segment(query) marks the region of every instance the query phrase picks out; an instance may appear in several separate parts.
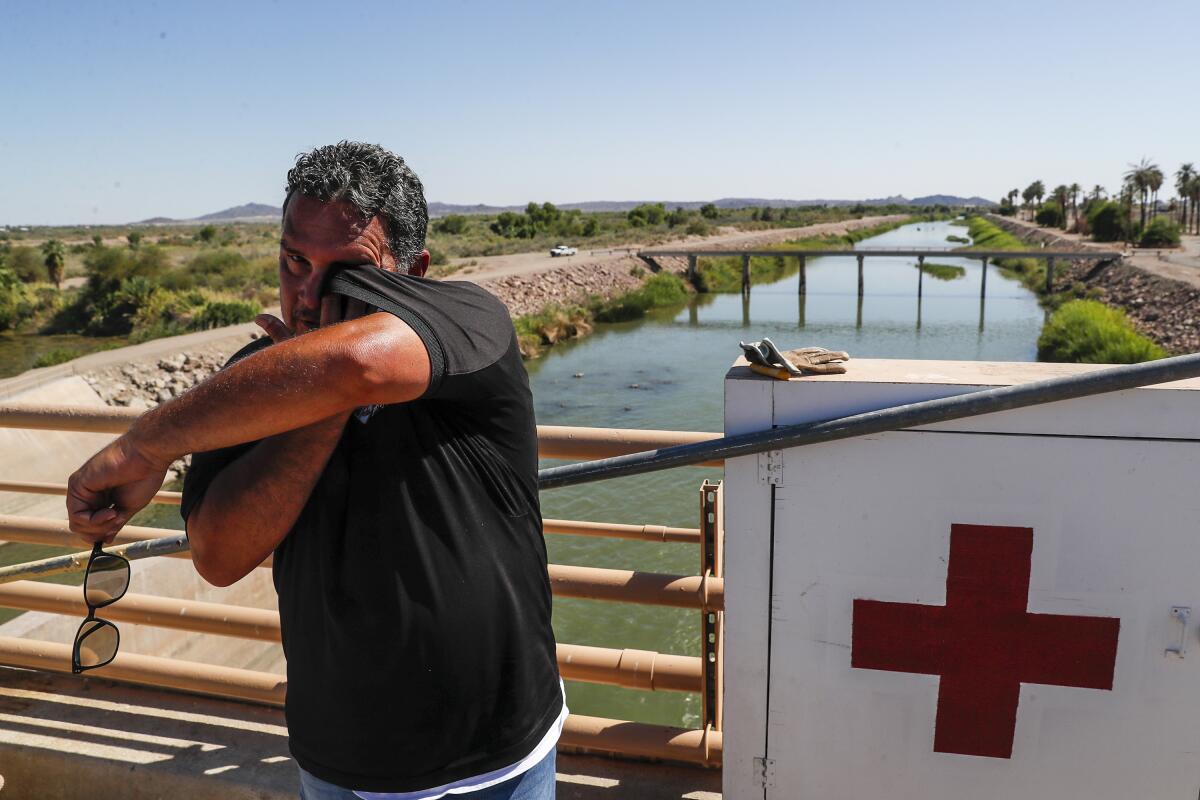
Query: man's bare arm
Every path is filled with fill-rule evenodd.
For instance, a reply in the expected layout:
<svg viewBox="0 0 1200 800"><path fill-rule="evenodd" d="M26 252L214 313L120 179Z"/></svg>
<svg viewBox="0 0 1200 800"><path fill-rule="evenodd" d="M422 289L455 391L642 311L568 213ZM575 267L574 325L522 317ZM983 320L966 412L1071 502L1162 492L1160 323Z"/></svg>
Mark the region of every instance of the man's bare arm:
<svg viewBox="0 0 1200 800"><path fill-rule="evenodd" d="M419 398L429 386L431 365L423 342L408 325L390 314L376 313L320 329L276 344L228 367L181 396L146 413L127 432L90 459L69 480L67 504L71 530L92 541L110 540L131 516L147 504L161 484L167 465L184 454L214 450L295 430L364 405L402 402Z"/></svg>
<svg viewBox="0 0 1200 800"><path fill-rule="evenodd" d="M217 586L227 586L242 578L260 564L288 534L298 518L340 438L347 419L347 414L340 414L326 420L265 439L222 469L189 515L186 525L195 569L204 579Z"/></svg>

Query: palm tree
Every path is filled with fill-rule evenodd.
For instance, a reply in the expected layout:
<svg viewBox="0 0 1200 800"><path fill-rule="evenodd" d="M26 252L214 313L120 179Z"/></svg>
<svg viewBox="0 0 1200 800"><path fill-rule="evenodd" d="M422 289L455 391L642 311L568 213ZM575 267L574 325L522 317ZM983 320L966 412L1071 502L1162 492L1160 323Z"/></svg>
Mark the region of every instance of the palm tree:
<svg viewBox="0 0 1200 800"><path fill-rule="evenodd" d="M1196 233L1200 234L1200 174L1190 180L1188 186L1188 197L1190 198L1192 207L1193 227Z"/></svg>
<svg viewBox="0 0 1200 800"><path fill-rule="evenodd" d="M1159 174L1161 183L1161 172L1157 166L1143 157L1138 164L1129 164L1130 169L1125 173L1124 178L1127 184L1140 199L1141 209L1141 228L1145 227L1147 210L1146 206L1149 196L1155 172Z"/></svg>
<svg viewBox="0 0 1200 800"><path fill-rule="evenodd" d="M1185 231L1187 230L1189 221L1188 190L1191 180L1197 175L1193 164L1189 162L1181 165L1175 174L1176 180L1175 188L1181 200L1181 213L1180 218Z"/></svg>
<svg viewBox="0 0 1200 800"><path fill-rule="evenodd" d="M1073 183L1069 186L1069 190L1071 197L1072 217L1077 223L1078 219L1078 194L1082 191L1082 187L1077 183Z"/></svg>
<svg viewBox="0 0 1200 800"><path fill-rule="evenodd" d="M54 283L57 289L61 287L65 265L65 249L62 242L56 239L50 239L44 243L41 248L44 256L44 261L50 281Z"/></svg>
<svg viewBox="0 0 1200 800"><path fill-rule="evenodd" d="M1164 173L1155 165L1150 171L1148 177L1148 186L1151 192L1152 197L1151 202L1151 218L1157 217L1158 205L1158 200L1157 195L1164 182Z"/></svg>
<svg viewBox="0 0 1200 800"><path fill-rule="evenodd" d="M1041 180L1037 180L1031 185L1034 190L1034 194L1038 204L1041 205L1043 197L1045 196L1046 192L1043 182Z"/></svg>
<svg viewBox="0 0 1200 800"><path fill-rule="evenodd" d="M1098 184L1093 187L1091 191L1093 201L1094 200L1098 200L1107 193L1104 187Z"/></svg>
<svg viewBox="0 0 1200 800"><path fill-rule="evenodd" d="M1065 230L1067 226L1066 221L1066 212L1069 193L1069 188L1065 185L1059 184L1053 191L1053 197L1058 206L1060 215L1059 226Z"/></svg>

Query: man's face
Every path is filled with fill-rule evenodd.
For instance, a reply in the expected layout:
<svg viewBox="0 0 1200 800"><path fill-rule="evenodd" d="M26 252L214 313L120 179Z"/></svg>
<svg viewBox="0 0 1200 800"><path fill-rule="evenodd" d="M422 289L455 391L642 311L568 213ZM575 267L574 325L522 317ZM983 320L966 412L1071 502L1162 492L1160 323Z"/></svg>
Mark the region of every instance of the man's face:
<svg viewBox="0 0 1200 800"><path fill-rule="evenodd" d="M389 271L396 271L398 266L388 246L386 226L378 215L365 222L352 205L344 201L322 202L302 194L294 194L289 201L283 220L279 260L281 310L284 323L298 335L319 327L321 315L321 290L331 270L368 263ZM405 265L409 274L424 275L429 256L422 254L413 265Z"/></svg>

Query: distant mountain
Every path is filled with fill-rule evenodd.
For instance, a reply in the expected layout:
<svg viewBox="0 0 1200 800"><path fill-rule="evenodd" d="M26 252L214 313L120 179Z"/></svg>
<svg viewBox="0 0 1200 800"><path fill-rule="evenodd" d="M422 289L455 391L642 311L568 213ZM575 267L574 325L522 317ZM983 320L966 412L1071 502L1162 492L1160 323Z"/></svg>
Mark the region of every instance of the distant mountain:
<svg viewBox="0 0 1200 800"><path fill-rule="evenodd" d="M708 201L661 201L645 200L623 201L594 201L557 204L560 209L590 212L618 212L627 211L646 202L661 202L668 208L681 207L688 210L695 210L710 202L720 208L772 207L776 208L801 207L821 205L834 206L851 206L860 203L865 206L904 205L924 206L945 205L953 207L976 206L995 206L995 202L976 196L967 198L951 195L938 194L908 199L901 195L863 200L827 199L796 200L775 198L729 197ZM496 214L506 211L521 212L526 205L497 206L481 204L465 205L431 202L429 206L430 217L437 217L452 214Z"/></svg>
<svg viewBox="0 0 1200 800"><path fill-rule="evenodd" d="M697 209L710 202L721 208L771 207L778 208L816 206L849 206L860 204L867 206L902 205L926 206L945 205L953 207L974 206L995 206L994 202L978 196L966 198L953 195L935 194L910 199L901 195L863 200L850 200L818 199L802 200L743 197L730 197L709 201L658 201L642 200L620 201L592 201L558 204L559 209L589 212L623 212L647 202L661 202L668 208ZM197 224L213 222L252 222L279 221L282 212L279 207L258 203L248 203L198 217L186 219L154 217L133 224L157 225L176 224ZM507 211L522 212L526 204L502 206L482 204L453 204L433 201L428 203L429 217L440 217L452 214L475 215L492 215Z"/></svg>
<svg viewBox="0 0 1200 800"><path fill-rule="evenodd" d="M276 220L280 219L282 212L280 207L257 203L248 203L242 205L194 218L194 221L204 222L217 221L234 221L255 220L266 217Z"/></svg>
<svg viewBox="0 0 1200 800"><path fill-rule="evenodd" d="M142 220L132 224L147 225L192 224L200 224L214 222L253 222L276 221L280 219L282 211L279 207L258 203L247 203L242 205L225 209L220 211L192 218L182 219L169 218L160 216Z"/></svg>

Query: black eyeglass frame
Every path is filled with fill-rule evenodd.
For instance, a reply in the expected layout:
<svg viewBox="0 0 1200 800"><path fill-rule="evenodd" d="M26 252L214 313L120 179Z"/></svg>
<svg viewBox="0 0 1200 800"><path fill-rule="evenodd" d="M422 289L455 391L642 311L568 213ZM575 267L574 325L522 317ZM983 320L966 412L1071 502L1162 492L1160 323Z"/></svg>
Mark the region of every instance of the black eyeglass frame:
<svg viewBox="0 0 1200 800"><path fill-rule="evenodd" d="M120 631L112 622L96 617L96 611L112 604L121 599L129 588L129 562L123 556L104 552L100 542L96 542L90 555L82 588L88 613L77 630L72 648L72 674L79 674L85 671L102 667L111 663L119 649L120 643ZM89 600L87 588L96 558L101 555L124 562L125 582L120 592L101 603L95 605ZM100 663L84 666L80 662L80 651L82 642L105 626L111 628L116 639L111 657Z"/></svg>

